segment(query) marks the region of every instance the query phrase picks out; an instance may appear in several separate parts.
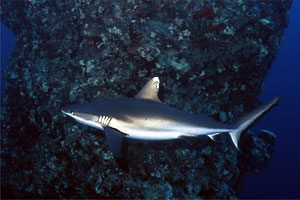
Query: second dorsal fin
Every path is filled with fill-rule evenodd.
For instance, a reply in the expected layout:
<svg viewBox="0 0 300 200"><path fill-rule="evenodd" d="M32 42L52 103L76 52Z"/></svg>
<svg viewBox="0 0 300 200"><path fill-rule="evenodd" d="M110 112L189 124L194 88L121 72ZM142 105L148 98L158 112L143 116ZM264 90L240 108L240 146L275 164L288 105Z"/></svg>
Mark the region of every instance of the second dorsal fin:
<svg viewBox="0 0 300 200"><path fill-rule="evenodd" d="M159 86L159 82L160 82L158 77L154 77L144 85L144 86L139 92L136 96L135 98L147 99L155 101L161 103L161 102L158 97Z"/></svg>

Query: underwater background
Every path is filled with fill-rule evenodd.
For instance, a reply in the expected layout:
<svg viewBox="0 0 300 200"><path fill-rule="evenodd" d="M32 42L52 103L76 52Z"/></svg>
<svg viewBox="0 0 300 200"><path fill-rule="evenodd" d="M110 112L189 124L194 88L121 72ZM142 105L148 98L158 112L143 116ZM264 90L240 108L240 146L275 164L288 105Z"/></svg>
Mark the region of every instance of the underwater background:
<svg viewBox="0 0 300 200"><path fill-rule="evenodd" d="M290 15L290 22L284 32L284 39L275 60L264 81L264 88L258 98L263 102L267 102L279 95L283 95L278 107L276 107L264 117L251 129L254 133L258 133L262 129L266 129L275 133L277 138L276 140L275 151L267 169L259 175L247 175L243 181L243 186L239 198L300 198L300 161L299 157L300 147L299 125L300 121L300 80L299 76L300 72L300 28L299 24L300 18L300 1L294 1L291 8ZM1 21L1 94L5 93L4 76L5 70L8 64L8 58L10 53L14 47L14 39L10 30Z"/></svg>
<svg viewBox="0 0 300 200"><path fill-rule="evenodd" d="M298 123L300 123L300 80L299 76L300 72L300 28L299 24L300 16L300 1L294 1L291 8L290 17L290 22L284 34L284 40L281 46L276 59L271 68L264 82L265 86L265 90L260 95L260 99L264 102L279 94L283 96L279 106L266 116L259 121L253 128L257 130L272 126L277 138L275 152L268 169L262 174L258 176L250 176L246 178L241 198L279 198L283 199L288 198L300 199L300 161L298 153L300 152Z"/></svg>

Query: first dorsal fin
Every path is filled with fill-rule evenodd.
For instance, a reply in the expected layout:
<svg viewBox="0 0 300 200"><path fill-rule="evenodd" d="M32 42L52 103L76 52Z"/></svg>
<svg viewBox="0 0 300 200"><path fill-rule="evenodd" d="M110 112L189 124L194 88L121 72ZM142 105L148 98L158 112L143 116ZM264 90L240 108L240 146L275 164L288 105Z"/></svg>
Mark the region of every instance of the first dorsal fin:
<svg viewBox="0 0 300 200"><path fill-rule="evenodd" d="M159 82L160 82L158 77L154 77L144 85L144 86L139 92L136 96L135 98L147 99L152 100L158 102L162 103L161 102L158 97L159 86Z"/></svg>

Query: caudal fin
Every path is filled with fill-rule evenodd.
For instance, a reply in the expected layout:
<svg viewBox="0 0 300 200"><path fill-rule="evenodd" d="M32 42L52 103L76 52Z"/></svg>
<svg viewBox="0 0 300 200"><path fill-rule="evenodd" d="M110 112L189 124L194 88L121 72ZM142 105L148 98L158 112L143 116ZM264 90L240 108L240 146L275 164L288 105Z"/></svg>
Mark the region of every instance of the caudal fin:
<svg viewBox="0 0 300 200"><path fill-rule="evenodd" d="M234 131L230 132L229 133L233 142L237 149L239 149L238 146L239 139L242 132L248 129L256 122L262 117L276 105L277 105L281 97L282 96L278 96L268 103L263 105L252 111L243 116L236 122L233 124Z"/></svg>

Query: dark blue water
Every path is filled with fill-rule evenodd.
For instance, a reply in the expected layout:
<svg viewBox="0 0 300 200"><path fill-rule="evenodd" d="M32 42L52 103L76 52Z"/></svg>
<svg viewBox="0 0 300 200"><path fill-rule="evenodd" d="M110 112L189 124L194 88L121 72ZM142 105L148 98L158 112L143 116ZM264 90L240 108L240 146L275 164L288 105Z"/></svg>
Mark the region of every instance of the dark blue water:
<svg viewBox="0 0 300 200"><path fill-rule="evenodd" d="M1 44L1 93L3 93L5 89L4 84L4 80L3 80L5 69L7 68L9 53L13 50L14 46L14 38L11 31L1 22L1 40L0 38Z"/></svg>
<svg viewBox="0 0 300 200"><path fill-rule="evenodd" d="M279 105L257 123L253 129L256 133L261 129L269 129L277 134L276 150L268 170L264 173L258 176L248 176L245 180L241 198L300 198L300 155L300 132L298 126L300 126L300 25L300 1L294 1L291 11L290 19L290 23L288 27L285 31L285 38L276 60L268 74L265 80L266 90L260 95L260 99L266 102L281 94L284 95ZM9 54L13 48L14 43L14 39L10 31L1 22L1 92L4 93L3 77L3 73L7 65Z"/></svg>
<svg viewBox="0 0 300 200"><path fill-rule="evenodd" d="M300 133L299 129L300 123L300 11L300 1L294 1L290 15L290 22L288 27L285 31L285 39L279 51L277 58L267 76L265 80L266 90L260 95L260 99L265 102L282 93L283 97L279 105L257 123L253 130L267 129L268 127L272 127L271 131L275 132L277 136L277 140L274 157L271 161L269 169L263 174L259 176L249 176L245 182L244 189L241 197L264 198L295 198L300 199Z"/></svg>

